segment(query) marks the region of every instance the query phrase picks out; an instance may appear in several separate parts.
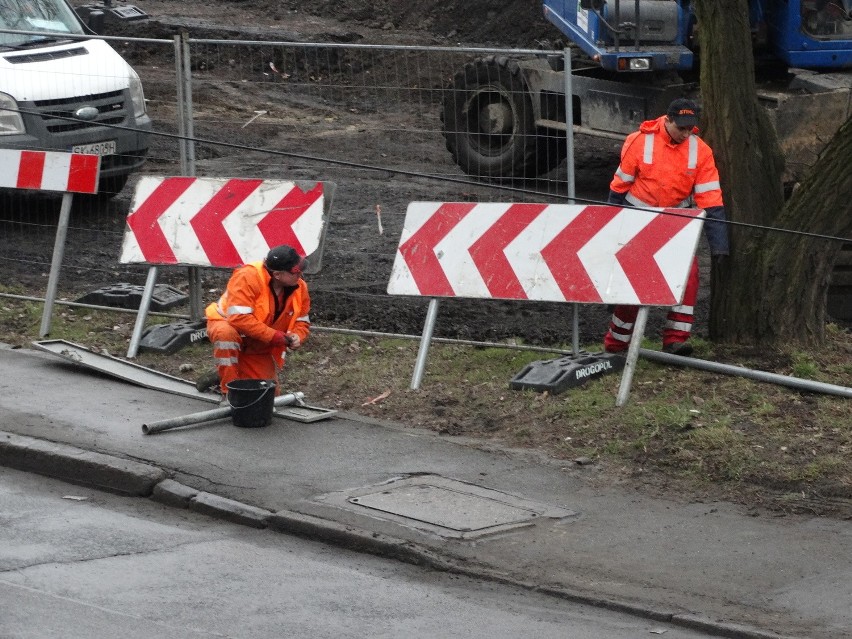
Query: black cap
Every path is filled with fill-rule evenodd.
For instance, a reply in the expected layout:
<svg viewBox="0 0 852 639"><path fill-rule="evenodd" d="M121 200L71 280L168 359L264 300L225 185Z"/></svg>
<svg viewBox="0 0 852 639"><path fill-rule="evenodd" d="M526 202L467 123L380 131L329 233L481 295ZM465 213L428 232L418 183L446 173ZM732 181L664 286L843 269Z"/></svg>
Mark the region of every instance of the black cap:
<svg viewBox="0 0 852 639"><path fill-rule="evenodd" d="M668 117L679 127L693 127L697 125L699 120L700 110L697 104L692 100L680 98L671 102L667 112Z"/></svg>
<svg viewBox="0 0 852 639"><path fill-rule="evenodd" d="M301 272L304 267L304 257L299 254L295 249L288 245L279 245L270 250L265 259L265 264L268 270L273 271Z"/></svg>

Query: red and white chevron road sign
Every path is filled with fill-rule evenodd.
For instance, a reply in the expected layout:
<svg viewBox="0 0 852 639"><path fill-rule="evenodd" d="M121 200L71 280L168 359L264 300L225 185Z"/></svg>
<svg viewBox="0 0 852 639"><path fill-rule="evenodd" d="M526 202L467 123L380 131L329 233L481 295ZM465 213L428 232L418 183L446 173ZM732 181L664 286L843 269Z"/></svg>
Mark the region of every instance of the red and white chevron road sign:
<svg viewBox="0 0 852 639"><path fill-rule="evenodd" d="M0 188L29 189L37 190L92 194L97 193L100 162L100 157L95 155L46 151L0 149L0 184Z"/></svg>
<svg viewBox="0 0 852 639"><path fill-rule="evenodd" d="M695 209L665 209L646 211L609 206L485 203L415 202L409 205L388 288L388 294L590 303L671 306L680 302L703 222L704 211Z"/></svg>
<svg viewBox="0 0 852 639"><path fill-rule="evenodd" d="M286 243L305 255L313 253L320 245L324 220L324 202L323 183L302 183L272 180L182 177L143 177L137 184L127 221L120 262L131 263L225 267L233 268L264 257L270 248Z"/></svg>

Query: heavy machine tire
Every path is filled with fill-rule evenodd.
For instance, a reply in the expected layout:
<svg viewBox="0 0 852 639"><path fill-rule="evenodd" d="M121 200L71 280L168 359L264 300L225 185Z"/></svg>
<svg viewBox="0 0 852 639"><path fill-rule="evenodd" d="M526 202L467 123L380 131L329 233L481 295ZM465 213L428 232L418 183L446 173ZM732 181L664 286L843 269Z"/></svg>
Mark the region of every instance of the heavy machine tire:
<svg viewBox="0 0 852 639"><path fill-rule="evenodd" d="M564 145L554 138L548 138L549 144L540 144L529 95L518 64L509 58L492 56L469 63L455 76L452 88L445 95L442 112L443 132L447 147L457 164L469 175L491 178L507 178L534 177L555 168L564 156Z"/></svg>
<svg viewBox="0 0 852 639"><path fill-rule="evenodd" d="M558 167L567 156L567 141L565 132L538 128L537 134L536 175L543 175Z"/></svg>

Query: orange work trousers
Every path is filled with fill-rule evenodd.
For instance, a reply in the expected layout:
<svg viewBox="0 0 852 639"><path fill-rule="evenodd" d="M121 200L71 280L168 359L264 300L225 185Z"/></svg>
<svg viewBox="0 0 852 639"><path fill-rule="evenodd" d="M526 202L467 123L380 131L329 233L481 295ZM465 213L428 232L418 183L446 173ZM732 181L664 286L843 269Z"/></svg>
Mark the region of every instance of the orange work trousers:
<svg viewBox="0 0 852 639"><path fill-rule="evenodd" d="M208 339L213 343L213 354L219 376L221 392L227 394L227 384L238 379L257 379L277 381L278 374L283 366L285 354L278 360L270 345L242 335L225 320L208 320ZM280 390L276 386L276 394Z"/></svg>
<svg viewBox="0 0 852 639"><path fill-rule="evenodd" d="M696 302L699 289L699 273L698 260L694 257L686 284L682 304L671 308L668 312L662 336L663 346L675 343L682 343L689 339L694 321L694 306ZM618 305L614 309L608 330L604 337L604 345L606 352L614 353L626 351L632 338L633 328L638 312L638 307L634 306Z"/></svg>

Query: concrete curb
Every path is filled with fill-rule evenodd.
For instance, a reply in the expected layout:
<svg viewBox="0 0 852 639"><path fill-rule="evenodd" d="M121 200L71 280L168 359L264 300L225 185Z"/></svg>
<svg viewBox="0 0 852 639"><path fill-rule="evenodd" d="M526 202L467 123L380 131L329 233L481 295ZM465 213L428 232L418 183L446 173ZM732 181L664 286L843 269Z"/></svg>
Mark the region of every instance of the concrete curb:
<svg viewBox="0 0 852 639"><path fill-rule="evenodd" d="M260 529L267 529L436 570L521 588L578 603L714 634L732 639L795 639L742 625L717 622L697 615L671 613L643 605L608 599L556 587L545 587L510 577L490 566L473 563L468 559L432 549L407 540L292 511L274 512L186 486L170 478L165 470L143 463L85 450L68 445L0 431L0 465L128 496L149 497L164 505L191 510L234 523Z"/></svg>
<svg viewBox="0 0 852 639"><path fill-rule="evenodd" d="M131 496L150 496L155 485L167 478L166 472L156 466L81 449L68 445L0 431L0 464L10 467L52 477L76 484L82 484L109 491Z"/></svg>

